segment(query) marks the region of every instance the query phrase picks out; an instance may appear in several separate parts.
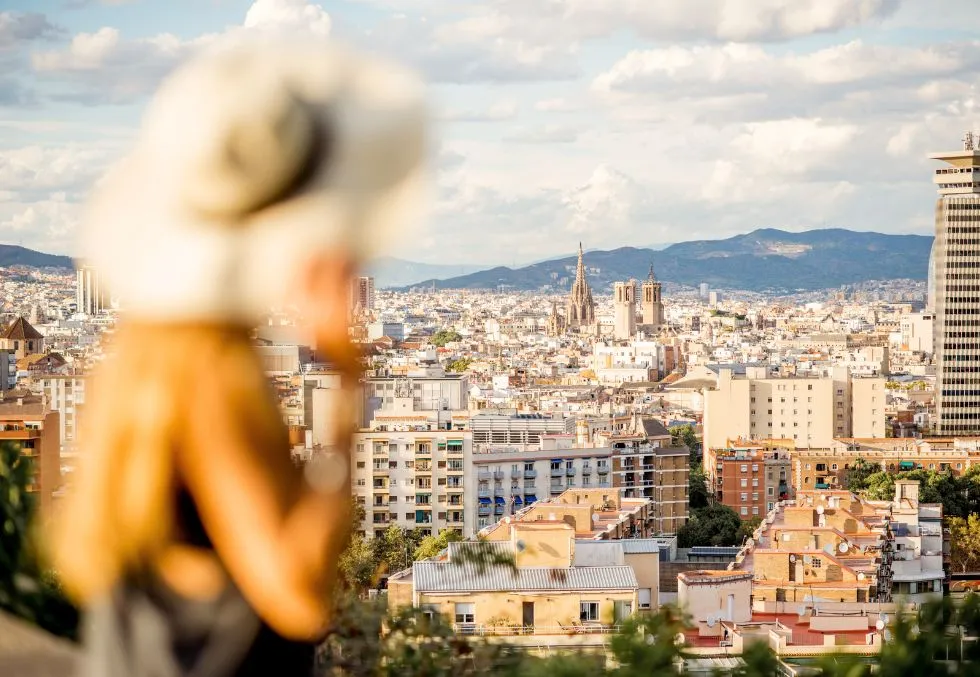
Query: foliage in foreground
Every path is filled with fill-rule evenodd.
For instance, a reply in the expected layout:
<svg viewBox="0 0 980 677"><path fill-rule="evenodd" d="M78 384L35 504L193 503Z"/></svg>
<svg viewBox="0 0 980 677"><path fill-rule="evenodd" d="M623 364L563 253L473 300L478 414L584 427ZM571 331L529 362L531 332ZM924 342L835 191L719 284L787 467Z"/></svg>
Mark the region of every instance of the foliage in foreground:
<svg viewBox="0 0 980 677"><path fill-rule="evenodd" d="M418 610L404 609L388 616L383 600L360 601L349 599L338 605L336 628L320 654L317 677L456 677L487 673L509 677L632 677L683 674L684 647L676 642L676 636L687 623L675 608L667 606L656 613L634 615L609 639L608 654L566 651L550 656L537 656L512 645L456 635L449 624L438 617L428 618ZM830 677L938 677L953 674L969 677L980 677L980 643L970 639L980 636L980 598L971 596L956 607L949 597L925 604L916 615L897 617L890 629L891 639L883 644L880 656L870 659L840 654L826 656L816 662L814 674ZM743 664L731 673L739 677L771 677L781 674L779 662L765 642L749 645L742 657Z"/></svg>
<svg viewBox="0 0 980 677"><path fill-rule="evenodd" d="M78 611L67 601L55 574L42 565L36 538L30 527L36 506L35 496L26 491L31 481L33 460L21 454L18 445L8 442L0 445L0 609L31 622L57 635L72 638L77 637Z"/></svg>

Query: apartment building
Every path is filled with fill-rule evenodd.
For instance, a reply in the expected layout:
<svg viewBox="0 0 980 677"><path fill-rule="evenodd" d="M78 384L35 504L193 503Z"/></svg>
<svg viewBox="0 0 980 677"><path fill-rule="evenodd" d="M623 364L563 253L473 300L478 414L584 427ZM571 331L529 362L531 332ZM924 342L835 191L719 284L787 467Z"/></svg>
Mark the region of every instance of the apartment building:
<svg viewBox="0 0 980 677"><path fill-rule="evenodd" d="M44 515L49 513L56 494L61 489L62 483L60 456L60 432L59 413L51 409L42 397L16 393L0 399L0 442L11 442L18 446L22 455L31 458L33 463L32 480L27 489L28 493L38 496L40 513Z"/></svg>
<svg viewBox="0 0 980 677"><path fill-rule="evenodd" d="M362 385L364 402L361 423L361 427L367 427L378 411L393 406L395 399L411 398L413 410L421 411L446 412L439 414L439 423L443 425L449 424L450 412L466 411L468 406L469 377L464 374L447 374L441 370L433 369L403 376L377 376L365 378Z"/></svg>
<svg viewBox="0 0 980 677"><path fill-rule="evenodd" d="M649 498L654 505L657 534L673 534L687 522L689 509L690 451L685 447L672 447L670 433L658 420L636 416L631 417L630 424L611 432L601 431L592 435L596 441L610 447L612 452L613 486L628 498Z"/></svg>
<svg viewBox="0 0 980 677"><path fill-rule="evenodd" d="M86 378L80 375L41 374L33 378L35 391L46 401L51 410L59 412L59 439L62 449L70 453L76 439L76 426L79 413L85 402L85 392Z"/></svg>
<svg viewBox="0 0 980 677"><path fill-rule="evenodd" d="M508 448L515 451L541 449L543 436L575 433L577 421L571 417L564 417L559 414L504 412L482 412L472 416L469 424L473 434L474 447L478 451L497 448Z"/></svg>
<svg viewBox="0 0 980 677"><path fill-rule="evenodd" d="M724 365L719 367L716 386L704 392L704 446L722 448L730 438L760 439L769 438L793 439L797 447L828 447L835 437L885 437L885 379L881 377L853 377L845 368L835 367L825 376L774 375L767 366Z"/></svg>
<svg viewBox="0 0 980 677"><path fill-rule="evenodd" d="M452 621L457 633L468 635L508 635L517 643L540 643L545 635L566 637L574 634L581 644L582 635L609 633L610 628L628 617L638 606L638 584L633 568L625 564L621 543L611 541L591 544L586 562L578 561L574 526L560 521L514 522L504 526L502 538L491 544L476 542L451 543L445 558L415 562L411 568L390 577L388 581L388 605L393 609L410 605L419 606L428 613L441 615ZM480 566L474 562L478 557L462 557L464 549L493 548L514 557L517 571L501 566Z"/></svg>
<svg viewBox="0 0 980 677"><path fill-rule="evenodd" d="M477 515L477 527L482 529L539 501L559 495L569 489L586 488L611 489L613 485L611 473L612 467L612 454L610 448L558 448L545 437L545 448L525 451L483 449L472 454L472 465L477 492L470 492L466 508Z"/></svg>
<svg viewBox="0 0 980 677"><path fill-rule="evenodd" d="M415 397L393 398L388 406L378 411L367 427L354 434L354 455L352 473L352 488L355 498L365 509L365 518L359 529L369 537L378 535L393 524L406 529L418 529L424 534L437 534L443 529L453 529L468 537L476 531L475 509L467 509L465 495L473 495L472 438L470 431L456 429L451 418L443 417L447 412L415 409Z"/></svg>
<svg viewBox="0 0 980 677"><path fill-rule="evenodd" d="M898 597L918 603L941 592L945 575L944 566L941 505L919 503L918 482L898 480L892 501L868 501L846 491L824 490L801 492L795 501L778 503L745 545L729 569L754 572L753 599L763 602L887 603Z"/></svg>
<svg viewBox="0 0 980 677"><path fill-rule="evenodd" d="M980 461L980 438L897 438L875 439L841 438L832 441L828 448L795 449L792 453L792 486L797 491L807 491L815 489L836 489L845 486L847 473L859 460L879 466L883 471L894 472L918 469L949 471L958 476Z"/></svg>
<svg viewBox="0 0 980 677"><path fill-rule="evenodd" d="M732 508L745 520L765 516L779 501L791 498L791 453L789 449L763 444L745 444L721 449L705 449L703 463L709 487L719 502Z"/></svg>

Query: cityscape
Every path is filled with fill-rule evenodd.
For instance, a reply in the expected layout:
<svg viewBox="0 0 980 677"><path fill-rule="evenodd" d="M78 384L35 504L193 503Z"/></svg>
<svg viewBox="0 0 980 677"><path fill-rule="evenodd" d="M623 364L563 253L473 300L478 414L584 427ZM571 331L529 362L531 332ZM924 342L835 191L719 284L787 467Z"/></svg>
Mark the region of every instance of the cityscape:
<svg viewBox="0 0 980 677"><path fill-rule="evenodd" d="M367 262L344 287L347 334L360 368L352 402L345 370L318 337L312 319L290 304L268 308L247 335L288 432L291 469L306 474L335 455L338 430L352 429L348 448L351 538L336 563L350 616L375 614L368 631L336 623L318 651L323 674L523 674L509 652L541 660L555 674L616 674L631 659L683 675L759 675L980 674L980 329L980 135L969 128L976 113L950 105L929 138L945 143L910 161L907 145L889 151L903 173L897 189L886 175L856 188L884 214L874 227L836 225L867 211L859 199L840 210L826 185L800 211L828 204L828 215L779 228L761 185L801 170L774 160L774 175L744 176L726 159L704 176L696 201L711 203L720 184L740 193L738 201L679 218L673 231L660 224L666 212L687 210L658 189L664 212L606 164L590 178L616 184L611 196L564 194L549 208L515 194L512 207L533 220L549 209L570 209L567 228L496 229L488 215L504 210L487 186L440 185L430 232L393 248L392 256ZM61 592L57 571L45 567L30 524L47 524L78 483L87 453L80 433L95 371L110 358L129 310L99 268L65 243L59 224L39 225L4 212L4 184L23 181L0 138L0 488L0 674L56 674L79 664L78 613ZM742 70L777 57L764 45L846 31L891 17L887 2L867 2L853 15L827 0L830 25L808 32L782 18L766 30L728 17L701 43L651 62L636 49L591 81L593 95L632 97L700 61L722 74L704 81L753 94ZM303 0L256 0L235 32L270 23L325 36L333 29L332 8ZM64 33L41 13L0 10L0 54L29 32L41 41ZM480 88L483 67L514 77L538 58L498 36L500 48L522 58L448 74L430 65L438 83ZM839 84L827 46L793 64L800 77ZM443 120L472 125L509 120L518 113L499 108L442 111ZM34 67L51 72L88 72L54 51L32 54ZM520 144L564 145L565 127L545 126ZM605 10L561 2L566 22L580 10L604 27ZM578 110L568 99L539 100L537 114ZM443 147L435 162L449 166L476 161ZM820 156L813 171L829 184L836 168ZM457 142L501 160L477 135ZM804 192L794 183L780 209L795 209ZM722 109L754 106L725 90ZM110 2L81 3L67 11L109 11ZM556 60L578 57L577 47L541 52ZM64 97L78 100L81 80L64 80ZM84 34L111 51L118 35ZM917 227L894 216L914 213L934 220ZM492 23L460 27L480 36L496 31ZM623 125L655 119L631 108ZM746 141L756 153L779 134ZM580 77L552 64L555 82ZM836 148L864 143L852 129ZM72 59L93 58L75 38ZM789 144L786 154L807 155L806 144ZM376 0L367 11L388 11L393 3ZM747 216L735 226L728 213L742 208ZM574 40L590 45L591 32L581 28ZM436 55L410 53L424 67ZM125 83L105 96L129 97ZM364 650L364 635L386 648ZM361 8L343 19L359 27ZM697 225L718 216L717 230ZM0 74L0 112L7 106Z"/></svg>

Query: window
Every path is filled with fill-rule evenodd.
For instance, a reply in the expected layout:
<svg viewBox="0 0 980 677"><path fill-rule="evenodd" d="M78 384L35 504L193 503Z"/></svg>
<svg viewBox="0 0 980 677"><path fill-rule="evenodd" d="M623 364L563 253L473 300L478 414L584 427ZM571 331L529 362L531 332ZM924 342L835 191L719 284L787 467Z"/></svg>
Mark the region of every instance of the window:
<svg viewBox="0 0 980 677"><path fill-rule="evenodd" d="M754 506L752 509L752 513L754 516L758 516L760 514L758 506Z"/></svg>
<svg viewBox="0 0 980 677"><path fill-rule="evenodd" d="M748 507L746 506L742 506L740 510L740 514L743 516L747 516L748 514Z"/></svg>
<svg viewBox="0 0 980 677"><path fill-rule="evenodd" d="M585 622L598 621L599 615L599 603L596 601L582 601L580 604L580 621Z"/></svg>
<svg viewBox="0 0 980 677"><path fill-rule="evenodd" d="M365 462L361 461L358 461L356 467L359 469L364 469L365 467Z"/></svg>
<svg viewBox="0 0 980 677"><path fill-rule="evenodd" d="M746 478L742 478L741 481L741 487L743 488L747 488L747 480Z"/></svg>
<svg viewBox="0 0 980 677"><path fill-rule="evenodd" d="M455 603L455 623L459 624L466 623L475 623L475 603Z"/></svg>
<svg viewBox="0 0 980 677"><path fill-rule="evenodd" d="M767 487L767 496L772 496L774 495L774 491L773 487Z"/></svg>
<svg viewBox="0 0 980 677"><path fill-rule="evenodd" d="M758 487L759 485L759 479L757 478L753 478L752 482L752 486L754 487Z"/></svg>
<svg viewBox="0 0 980 677"><path fill-rule="evenodd" d="M748 467L747 464L742 464L740 469L742 473L743 472L747 472L748 471Z"/></svg>
<svg viewBox="0 0 980 677"><path fill-rule="evenodd" d="M743 501L743 502L748 500L747 497L747 492L744 492L740 493L740 500Z"/></svg>

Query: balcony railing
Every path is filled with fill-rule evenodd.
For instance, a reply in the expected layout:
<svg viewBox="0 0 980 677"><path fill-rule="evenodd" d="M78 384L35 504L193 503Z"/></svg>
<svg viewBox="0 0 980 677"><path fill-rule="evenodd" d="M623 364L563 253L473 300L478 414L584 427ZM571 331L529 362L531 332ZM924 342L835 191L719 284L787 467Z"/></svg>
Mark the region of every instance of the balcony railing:
<svg viewBox="0 0 980 677"><path fill-rule="evenodd" d="M494 472L494 479L497 480L503 480L505 477L505 472L501 470L498 470Z"/></svg>
<svg viewBox="0 0 980 677"><path fill-rule="evenodd" d="M487 470L480 470L478 473L478 480L487 481L491 479L492 473Z"/></svg>
<svg viewBox="0 0 980 677"><path fill-rule="evenodd" d="M481 636L511 636L534 635L584 635L597 634L604 635L613 634L622 629L620 625L609 625L587 622L582 624L568 625L559 624L555 625L480 625L473 623L458 623L453 625L454 632L462 635Z"/></svg>
<svg viewBox="0 0 980 677"><path fill-rule="evenodd" d="M511 471L511 479L515 480L517 479L521 479L522 477L522 471L520 470L515 469Z"/></svg>
<svg viewBox="0 0 980 677"><path fill-rule="evenodd" d="M567 467L566 470L566 475L570 477L572 477L576 475L576 471L574 467Z"/></svg>
<svg viewBox="0 0 980 677"><path fill-rule="evenodd" d="M598 466L596 471L600 474L608 474L609 470L609 466Z"/></svg>
<svg viewBox="0 0 980 677"><path fill-rule="evenodd" d="M562 477L564 474L564 469L562 468L551 468L551 476L554 477Z"/></svg>
<svg viewBox="0 0 980 677"><path fill-rule="evenodd" d="M532 479L536 478L537 474L537 470L524 470L524 475L523 475L525 479Z"/></svg>

